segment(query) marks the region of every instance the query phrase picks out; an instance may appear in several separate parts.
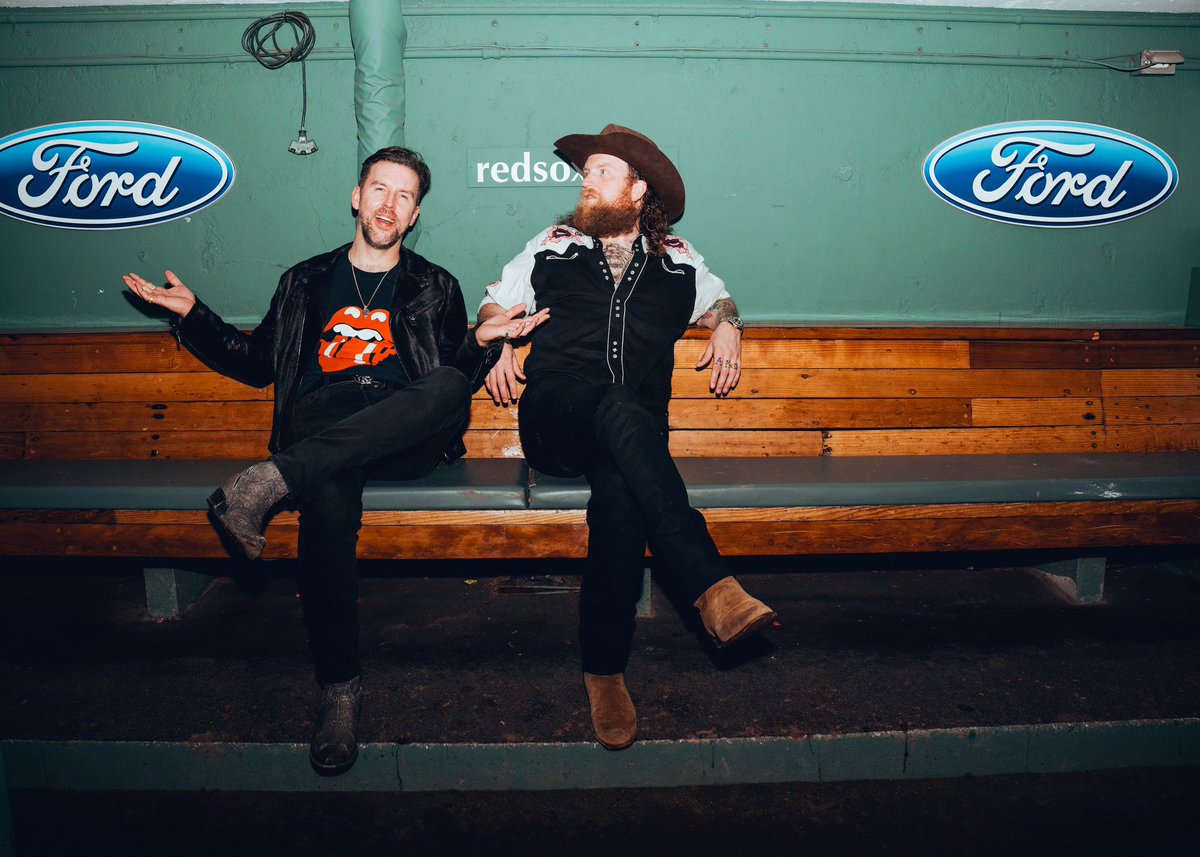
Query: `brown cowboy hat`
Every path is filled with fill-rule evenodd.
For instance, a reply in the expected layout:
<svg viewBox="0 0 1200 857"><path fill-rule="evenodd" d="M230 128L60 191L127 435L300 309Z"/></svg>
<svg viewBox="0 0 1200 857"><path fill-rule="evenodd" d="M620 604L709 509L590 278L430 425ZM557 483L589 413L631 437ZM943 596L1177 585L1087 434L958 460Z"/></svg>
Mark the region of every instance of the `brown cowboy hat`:
<svg viewBox="0 0 1200 857"><path fill-rule="evenodd" d="M634 166L643 179L649 183L662 200L668 220L673 222L683 214L685 199L684 183L677 169L652 140L631 129L610 123L597 135L577 134L565 136L557 140L555 146L580 170L589 156L598 153L614 155Z"/></svg>

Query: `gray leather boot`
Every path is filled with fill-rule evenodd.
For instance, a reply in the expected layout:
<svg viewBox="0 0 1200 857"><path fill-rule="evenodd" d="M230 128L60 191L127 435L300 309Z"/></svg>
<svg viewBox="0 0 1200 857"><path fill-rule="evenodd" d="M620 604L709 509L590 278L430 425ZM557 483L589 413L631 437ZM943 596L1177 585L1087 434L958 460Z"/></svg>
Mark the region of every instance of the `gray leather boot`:
<svg viewBox="0 0 1200 857"><path fill-rule="evenodd" d="M257 559L263 551L266 541L262 533L265 517L272 507L287 496L288 490L279 470L270 459L253 465L231 477L208 498L208 504L217 523L250 560Z"/></svg>
<svg viewBox="0 0 1200 857"><path fill-rule="evenodd" d="M310 763L319 774L332 776L344 773L355 763L358 754L357 737L361 706L361 677L355 677L347 682L323 685L316 729L310 745Z"/></svg>

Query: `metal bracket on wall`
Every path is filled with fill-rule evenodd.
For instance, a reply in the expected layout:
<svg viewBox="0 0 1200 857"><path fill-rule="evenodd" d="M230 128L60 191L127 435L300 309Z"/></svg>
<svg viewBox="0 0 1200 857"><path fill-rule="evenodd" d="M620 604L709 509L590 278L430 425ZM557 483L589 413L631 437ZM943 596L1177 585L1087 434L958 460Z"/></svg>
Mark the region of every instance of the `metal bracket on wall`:
<svg viewBox="0 0 1200 857"><path fill-rule="evenodd" d="M1066 597L1068 601L1081 605L1100 604L1103 599L1103 588L1106 565L1106 557L1084 557L1049 563L1033 567L1033 571L1053 588Z"/></svg>
<svg viewBox="0 0 1200 857"><path fill-rule="evenodd" d="M212 576L173 568L143 568L148 612L153 619L178 619L206 592L214 579Z"/></svg>

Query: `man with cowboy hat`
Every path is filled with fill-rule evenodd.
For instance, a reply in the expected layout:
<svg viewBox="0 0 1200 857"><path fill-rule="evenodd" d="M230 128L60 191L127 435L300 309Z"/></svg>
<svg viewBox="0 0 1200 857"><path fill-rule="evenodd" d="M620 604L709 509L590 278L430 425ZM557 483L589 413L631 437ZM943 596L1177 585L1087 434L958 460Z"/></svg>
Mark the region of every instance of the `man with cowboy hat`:
<svg viewBox="0 0 1200 857"><path fill-rule="evenodd" d="M532 239L488 290L478 313L482 322L523 303L531 313L548 309L550 318L537 331L522 375L508 343L485 383L496 404L516 399L517 381L526 380L518 422L525 455L534 468L557 476L585 475L592 490L587 511L589 541L580 599L580 650L594 733L601 744L613 750L630 746L636 735L636 713L625 684L647 545L685 596L699 609L704 626L720 646L747 637L773 623L776 613L742 589L715 548L702 515L689 506L686 489L668 450L668 412L675 342L689 324L697 323L714 331L697 369L710 364L710 390L726 396L739 380L742 322L724 285L686 241L668 233L668 224L682 216L686 192L679 171L650 138L612 123L596 135L577 134L560 138L555 145L583 174L582 191L574 212Z"/></svg>

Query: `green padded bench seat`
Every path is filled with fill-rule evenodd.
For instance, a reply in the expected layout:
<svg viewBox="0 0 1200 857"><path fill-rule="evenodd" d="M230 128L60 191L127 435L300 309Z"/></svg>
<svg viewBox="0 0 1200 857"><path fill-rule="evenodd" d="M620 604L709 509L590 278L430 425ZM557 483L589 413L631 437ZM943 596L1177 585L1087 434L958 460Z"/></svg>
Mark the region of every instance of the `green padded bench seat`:
<svg viewBox="0 0 1200 857"><path fill-rule="evenodd" d="M1200 498L1200 453L1133 453L1094 455L1081 454L784 458L754 459L737 458L681 459L677 462L693 505L699 508L729 508L1182 499ZM204 510L206 497L230 475L249 464L245 461L28 461L8 462L0 470L0 509L75 509ZM442 466L418 481L370 481L364 492L365 511L415 511L536 509L585 509L590 492L586 481L532 473L520 459L473 459Z"/></svg>
<svg viewBox="0 0 1200 857"><path fill-rule="evenodd" d="M696 508L730 508L1044 502L1192 499L1200 498L1200 452L1174 453L903 456L681 459L676 462L688 488L689 499ZM585 509L590 493L584 478L562 478L534 472L529 493L530 509Z"/></svg>
<svg viewBox="0 0 1200 857"><path fill-rule="evenodd" d="M229 476L253 462L246 461L103 461L7 461L0 470L0 509L206 510L206 497ZM364 492L364 511L396 511L501 510L526 508L527 467L522 460L474 459L441 466L421 480L369 482Z"/></svg>

